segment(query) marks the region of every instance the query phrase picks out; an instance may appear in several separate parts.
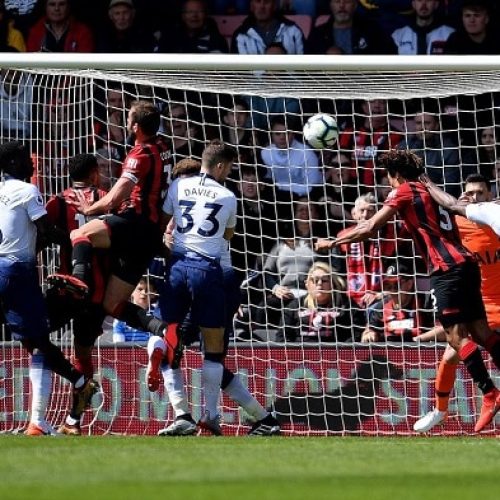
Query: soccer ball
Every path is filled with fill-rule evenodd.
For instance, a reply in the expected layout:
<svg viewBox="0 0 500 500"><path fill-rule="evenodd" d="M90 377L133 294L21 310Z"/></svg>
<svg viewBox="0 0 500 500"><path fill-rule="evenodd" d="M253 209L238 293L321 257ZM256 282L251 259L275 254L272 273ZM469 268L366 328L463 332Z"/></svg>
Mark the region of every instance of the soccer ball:
<svg viewBox="0 0 500 500"><path fill-rule="evenodd" d="M337 123L334 117L328 114L320 113L309 118L305 124L303 130L304 137L313 149L322 149L330 147L334 145L338 138L339 132Z"/></svg>

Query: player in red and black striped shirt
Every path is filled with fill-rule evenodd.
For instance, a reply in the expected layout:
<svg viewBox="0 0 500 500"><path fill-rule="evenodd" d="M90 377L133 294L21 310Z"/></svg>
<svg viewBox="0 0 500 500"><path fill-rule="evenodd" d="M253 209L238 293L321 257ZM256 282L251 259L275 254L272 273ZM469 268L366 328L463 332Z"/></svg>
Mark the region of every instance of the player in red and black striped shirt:
<svg viewBox="0 0 500 500"><path fill-rule="evenodd" d="M438 318L445 329L448 343L457 351L473 379L484 394L480 417L474 429L479 432L489 423L500 408L500 392L494 385L487 371L475 340L489 351L496 366L500 368L500 360L497 352L491 349L490 345L485 343L491 332L488 326L480 288L481 282L479 267L473 256L461 244L456 226L449 213L435 202L419 179L424 170L420 158L408 150L391 150L380 158L381 165L386 168L390 184L393 189L383 206L372 218L359 224L340 238L332 240L319 240L316 244L316 250L330 249L343 244L366 240L389 221L398 213L427 263L438 310Z"/></svg>
<svg viewBox="0 0 500 500"><path fill-rule="evenodd" d="M120 178L108 193L95 203L90 204L81 193L76 192L77 199L73 201L79 212L87 216L104 216L90 221L71 233L73 270L71 275L54 275L50 278L52 283L85 295L90 279L93 249L108 249L110 253L110 274L103 300L104 311L109 314L135 328L162 336L167 326L164 322L150 315L143 309L128 300L137 283L146 271L153 257L162 250L162 230L159 219L166 187L169 155L156 135L160 124L160 113L153 104L145 101L134 101L128 115L127 126L128 132L135 137L135 145L125 159ZM174 334L170 344L177 345L177 338Z"/></svg>
<svg viewBox="0 0 500 500"><path fill-rule="evenodd" d="M98 251L93 254L90 301L83 308L81 303L76 304L70 297L54 293L52 289L48 289L47 298L49 314L53 328L59 328L73 319L73 330L75 338L75 350L74 363L76 367L90 378L93 374L93 370L91 353L95 340L102 332L102 324L105 316L102 305L108 273L108 256L106 251ZM72 267L71 260L72 248L70 238L70 233L88 222L89 218L80 213L71 202L75 197L76 189L85 197L89 204L93 204L106 195L106 191L98 188L99 176L99 167L96 157L91 154L79 154L71 158L68 165L68 172L73 185L59 194L50 198L46 206L48 217L51 223L61 231L67 237L67 241L60 241L60 258L59 273L71 273Z"/></svg>

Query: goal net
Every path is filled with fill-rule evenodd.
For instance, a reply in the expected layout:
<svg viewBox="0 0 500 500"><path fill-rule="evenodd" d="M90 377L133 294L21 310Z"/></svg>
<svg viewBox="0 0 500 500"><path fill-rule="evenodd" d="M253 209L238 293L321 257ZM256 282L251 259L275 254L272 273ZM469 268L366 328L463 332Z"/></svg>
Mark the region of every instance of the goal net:
<svg viewBox="0 0 500 500"><path fill-rule="evenodd" d="M5 54L0 73L0 100L1 140L23 140L30 146L36 166L34 181L47 199L69 186L68 161L75 153L94 153L99 160L101 185L109 190L120 174L121 163L130 145L125 123L131 102L140 98L154 102L163 114L160 134L170 146L173 163L187 157L199 158L208 140L219 137L235 146L239 155L226 184L238 196L238 221L231 251L234 266L241 280L241 301L225 364L239 375L260 402L275 413L287 435L363 434L376 435L412 434L414 421L434 406L434 379L445 344L433 341L414 341L415 336L431 330L435 320L429 283L421 258L397 219L367 243L344 248L335 253L319 254L313 250L316 238L333 237L381 205L391 188L377 158L391 147L413 148L424 160L428 175L451 194L460 194L466 176L479 173L487 177L496 196L499 188L498 141L500 71L451 58L375 59L325 56L304 59L291 56L242 57L238 59L212 56L186 58L166 57L96 59L54 58L47 54L26 56ZM108 321L95 349L95 365L104 391L97 410L86 412L86 429L92 433L153 434L174 418L165 392L149 393L144 380L147 358L145 343L119 340ZM3 327L0 354L0 433L23 429L29 418L28 356ZM433 433L470 434L477 418L481 396L461 366L449 402L450 419ZM338 142L329 149L315 150L303 143L302 128L307 119L318 112L335 116L340 132ZM196 420L201 410L199 345L196 340L186 348L183 366L192 413ZM251 418L223 395L221 399L223 429L226 434L246 434ZM55 426L62 421L70 404L69 385L55 377L48 418ZM41 284L57 264L58 248L51 248L40 260ZM71 354L71 327L52 335ZM159 260L150 269L148 278L162 284L162 264ZM484 265L495 263L499 255L479 255ZM496 385L500 374L484 354ZM498 420L486 432L498 432Z"/></svg>

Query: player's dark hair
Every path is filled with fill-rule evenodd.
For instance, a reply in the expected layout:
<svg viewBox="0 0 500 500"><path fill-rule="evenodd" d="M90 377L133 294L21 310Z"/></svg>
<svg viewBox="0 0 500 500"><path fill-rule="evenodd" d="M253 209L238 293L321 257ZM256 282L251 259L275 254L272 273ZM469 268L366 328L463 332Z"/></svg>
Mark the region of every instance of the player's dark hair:
<svg viewBox="0 0 500 500"><path fill-rule="evenodd" d="M150 137L156 135L160 126L160 111L151 103L146 101L142 101L134 101L131 105L131 112L132 123L137 123L145 135Z"/></svg>
<svg viewBox="0 0 500 500"><path fill-rule="evenodd" d="M481 174L475 173L467 176L465 180L464 184L473 183L482 183L486 185L488 191L491 191L491 188L490 183L486 177Z"/></svg>
<svg viewBox="0 0 500 500"><path fill-rule="evenodd" d="M379 161L380 165L387 170L391 177L396 177L397 173L403 178L410 181L414 180L418 180L418 178L424 171L422 159L410 150L397 150L393 149L381 155Z"/></svg>
<svg viewBox="0 0 500 500"><path fill-rule="evenodd" d="M217 164L221 163L232 162L237 159L237 153L235 148L217 139L214 139L206 146L202 154L202 164L209 169L214 168Z"/></svg>
<svg viewBox="0 0 500 500"><path fill-rule="evenodd" d="M201 162L197 160L189 158L185 158L176 163L172 170L172 178L173 180L181 176L187 176L194 175L199 173L201 168Z"/></svg>
<svg viewBox="0 0 500 500"><path fill-rule="evenodd" d="M86 181L91 174L93 169L98 169L98 164L96 156L92 154L77 154L69 160L68 167L68 172L70 177L72 181Z"/></svg>
<svg viewBox="0 0 500 500"><path fill-rule="evenodd" d="M19 141L10 141L0 145L0 170L18 179L23 179L31 176L33 171L33 165L29 151L23 143Z"/></svg>

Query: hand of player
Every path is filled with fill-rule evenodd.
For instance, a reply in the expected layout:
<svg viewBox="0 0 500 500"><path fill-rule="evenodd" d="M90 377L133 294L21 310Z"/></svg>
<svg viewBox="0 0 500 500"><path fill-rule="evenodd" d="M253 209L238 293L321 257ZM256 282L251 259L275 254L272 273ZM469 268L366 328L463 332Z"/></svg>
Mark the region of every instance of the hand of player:
<svg viewBox="0 0 500 500"><path fill-rule="evenodd" d="M74 206L80 214L86 215L91 205L80 190L74 189L70 196L67 198L67 203Z"/></svg>
<svg viewBox="0 0 500 500"><path fill-rule="evenodd" d="M320 252L334 248L336 245L335 246L336 239L318 239L314 245L315 251Z"/></svg>
<svg viewBox="0 0 500 500"><path fill-rule="evenodd" d="M427 187L431 185L432 183L432 182L426 173L422 173L419 177L420 182L423 184Z"/></svg>

